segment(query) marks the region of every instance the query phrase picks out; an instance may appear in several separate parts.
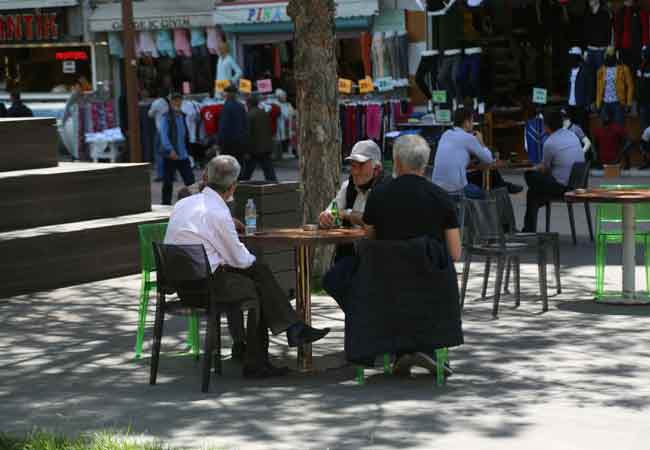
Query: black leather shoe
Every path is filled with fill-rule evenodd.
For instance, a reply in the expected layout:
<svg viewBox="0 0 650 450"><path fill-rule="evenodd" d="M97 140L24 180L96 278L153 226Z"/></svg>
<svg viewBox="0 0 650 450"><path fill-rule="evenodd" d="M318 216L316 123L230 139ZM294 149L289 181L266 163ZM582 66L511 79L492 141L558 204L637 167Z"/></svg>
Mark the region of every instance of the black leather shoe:
<svg viewBox="0 0 650 450"><path fill-rule="evenodd" d="M517 194L523 191L523 186L517 184L511 183L507 183L507 187L506 185L509 194Z"/></svg>
<svg viewBox="0 0 650 450"><path fill-rule="evenodd" d="M314 342L322 338L328 334L331 328L317 329L309 326L305 324L297 330L287 330L287 339L289 347L294 347L305 344Z"/></svg>
<svg viewBox="0 0 650 450"><path fill-rule="evenodd" d="M275 377L286 376L289 372L288 367L275 367L268 362L266 362L264 366L260 368L252 368L245 366L242 373L244 378L257 379L261 379Z"/></svg>
<svg viewBox="0 0 650 450"><path fill-rule="evenodd" d="M243 361L246 351L246 346L245 342L235 342L232 347L231 352L231 359L239 361Z"/></svg>

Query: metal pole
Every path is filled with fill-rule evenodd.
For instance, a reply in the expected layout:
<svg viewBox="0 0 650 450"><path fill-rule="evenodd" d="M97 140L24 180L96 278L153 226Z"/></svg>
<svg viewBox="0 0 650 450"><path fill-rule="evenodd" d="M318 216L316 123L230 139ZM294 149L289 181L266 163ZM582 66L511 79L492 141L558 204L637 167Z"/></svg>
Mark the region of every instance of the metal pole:
<svg viewBox="0 0 650 450"><path fill-rule="evenodd" d="M634 204L630 203L623 203L623 272L622 276L623 280L623 298L629 300L634 299L636 295L635 288L635 271L636 267L635 254L635 211Z"/></svg>
<svg viewBox="0 0 650 450"><path fill-rule="evenodd" d="M124 51L124 69L126 89L128 124L128 138L130 154L130 162L142 162L142 151L140 143L140 133L138 107L137 76L137 61L135 53L135 35L133 19L133 11L132 0L121 0L122 12L123 41Z"/></svg>
<svg viewBox="0 0 650 450"><path fill-rule="evenodd" d="M297 311L300 317L307 325L311 325L311 296L310 283L311 275L310 266L311 262L310 253L310 248L305 245L301 245L296 248L297 286L297 293L296 301ZM312 344L304 344L298 348L298 369L304 372L312 371L313 367L312 360Z"/></svg>

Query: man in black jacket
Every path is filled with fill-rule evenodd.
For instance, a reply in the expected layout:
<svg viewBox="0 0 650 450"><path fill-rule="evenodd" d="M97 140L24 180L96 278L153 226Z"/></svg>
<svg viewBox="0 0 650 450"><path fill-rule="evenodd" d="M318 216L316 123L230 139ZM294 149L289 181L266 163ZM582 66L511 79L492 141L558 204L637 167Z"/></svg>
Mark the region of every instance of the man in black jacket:
<svg viewBox="0 0 650 450"><path fill-rule="evenodd" d="M21 99L20 91L13 91L10 95L12 105L7 111L6 117L13 117L17 118L24 117L33 117L33 113L31 109L24 104Z"/></svg>
<svg viewBox="0 0 650 450"><path fill-rule="evenodd" d="M245 170L245 166L243 158L249 134L248 125L248 117L244 106L237 98L237 88L231 85L225 88L225 95L226 101L220 116L218 132L218 145L220 146L222 154L234 156Z"/></svg>

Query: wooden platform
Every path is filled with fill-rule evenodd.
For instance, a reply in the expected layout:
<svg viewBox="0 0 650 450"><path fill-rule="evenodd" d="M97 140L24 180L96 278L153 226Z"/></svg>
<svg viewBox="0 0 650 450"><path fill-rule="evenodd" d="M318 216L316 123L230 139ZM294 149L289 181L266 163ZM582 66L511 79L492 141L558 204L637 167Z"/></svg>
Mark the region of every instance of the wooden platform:
<svg viewBox="0 0 650 450"><path fill-rule="evenodd" d="M138 273L140 269L139 249L137 229L138 224L160 222L168 220L172 207L162 206L155 206L151 212L70 223L0 233L0 271L2 278L0 285L0 298ZM90 294L88 301L93 301Z"/></svg>
<svg viewBox="0 0 650 450"><path fill-rule="evenodd" d="M24 229L56 224L141 213L149 211L151 207L149 164L62 163L56 167L6 172L0 172L0 232L19 229Z"/></svg>
<svg viewBox="0 0 650 450"><path fill-rule="evenodd" d="M16 170L20 170L53 167L57 165L57 156L59 139L55 118L1 118L0 123L0 172Z"/></svg>

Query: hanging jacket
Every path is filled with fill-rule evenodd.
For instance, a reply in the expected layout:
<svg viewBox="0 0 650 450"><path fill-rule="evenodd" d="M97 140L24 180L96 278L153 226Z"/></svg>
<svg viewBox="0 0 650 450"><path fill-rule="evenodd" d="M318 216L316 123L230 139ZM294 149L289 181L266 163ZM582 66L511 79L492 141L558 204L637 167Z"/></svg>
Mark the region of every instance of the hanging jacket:
<svg viewBox="0 0 650 450"><path fill-rule="evenodd" d="M578 72L575 83L575 94L576 106L588 106L595 102L595 93L593 87L596 84L594 71L585 63L581 63ZM571 71L569 71L569 81L568 85L570 89L570 83Z"/></svg>
<svg viewBox="0 0 650 450"><path fill-rule="evenodd" d="M381 354L420 351L429 353L438 348L459 346L464 343L460 310L458 285L456 272L447 252L446 245L435 238L421 237L402 241L384 241L372 240L362 241L357 244L360 261L346 304L345 331L345 346L346 360L354 362L365 362Z"/></svg>
<svg viewBox="0 0 650 450"><path fill-rule="evenodd" d="M629 67L622 64L616 65L616 91L619 102L624 105L629 106L631 105L634 98L634 82ZM596 104L599 109L602 105L604 97L606 80L606 72L607 66L603 66L598 70L597 79Z"/></svg>

